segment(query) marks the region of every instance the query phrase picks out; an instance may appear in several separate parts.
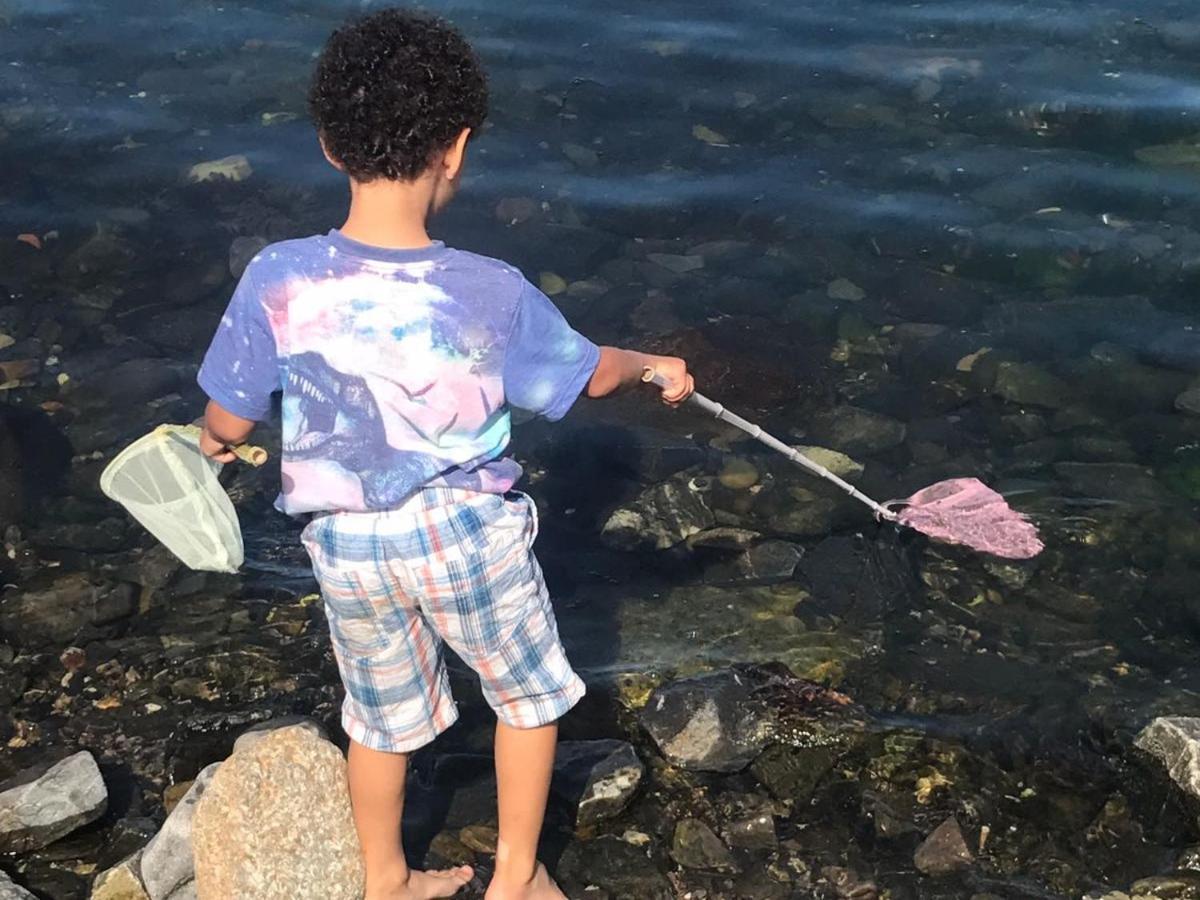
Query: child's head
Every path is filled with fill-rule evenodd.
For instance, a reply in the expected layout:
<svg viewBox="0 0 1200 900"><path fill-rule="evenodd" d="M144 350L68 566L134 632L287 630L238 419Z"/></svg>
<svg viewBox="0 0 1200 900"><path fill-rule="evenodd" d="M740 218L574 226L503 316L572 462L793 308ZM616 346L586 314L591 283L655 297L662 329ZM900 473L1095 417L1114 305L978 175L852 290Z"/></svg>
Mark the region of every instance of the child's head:
<svg viewBox="0 0 1200 900"><path fill-rule="evenodd" d="M327 156L355 182L368 183L381 179L410 182L432 173L454 182L468 135L482 125L487 113L487 78L470 45L455 28L437 18L398 9L386 9L345 25L332 34L318 60L309 95L309 108Z"/></svg>

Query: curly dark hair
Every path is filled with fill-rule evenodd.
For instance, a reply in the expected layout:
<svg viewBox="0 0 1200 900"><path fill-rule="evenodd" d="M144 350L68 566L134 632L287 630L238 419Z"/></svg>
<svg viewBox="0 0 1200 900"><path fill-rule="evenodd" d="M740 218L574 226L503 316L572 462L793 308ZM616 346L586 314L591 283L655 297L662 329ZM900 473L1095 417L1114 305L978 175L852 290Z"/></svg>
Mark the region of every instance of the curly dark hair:
<svg viewBox="0 0 1200 900"><path fill-rule="evenodd" d="M486 119L488 98L486 75L470 44L451 24L432 16L400 9L385 9L346 24L331 35L317 62L308 100L310 113L327 150L355 181L368 182L378 178L412 181L427 169L435 154L449 147L463 128L478 129Z"/></svg>

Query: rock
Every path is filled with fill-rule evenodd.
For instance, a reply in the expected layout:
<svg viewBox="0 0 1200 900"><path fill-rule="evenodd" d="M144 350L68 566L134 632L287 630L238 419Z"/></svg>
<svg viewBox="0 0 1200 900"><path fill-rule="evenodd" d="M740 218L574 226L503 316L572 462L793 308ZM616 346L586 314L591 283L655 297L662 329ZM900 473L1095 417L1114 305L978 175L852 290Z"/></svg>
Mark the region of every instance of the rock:
<svg viewBox="0 0 1200 900"><path fill-rule="evenodd" d="M151 900L140 878L140 865L141 851L99 875L93 884L90 900Z"/></svg>
<svg viewBox="0 0 1200 900"><path fill-rule="evenodd" d="M1134 746L1152 756L1162 764L1173 781L1186 793L1192 797L1200 799L1200 718L1186 717L1160 717L1155 719L1141 731L1135 740Z"/></svg>
<svg viewBox="0 0 1200 900"><path fill-rule="evenodd" d="M511 197L500 199L495 208L495 216L501 222L507 225L516 225L533 218L538 212L540 207L537 201L528 197Z"/></svg>
<svg viewBox="0 0 1200 900"><path fill-rule="evenodd" d="M671 762L688 770L730 772L743 770L762 750L772 734L772 723L765 707L752 696L751 686L735 671L723 670L692 678L679 680L656 690L640 714L640 720L660 751Z"/></svg>
<svg viewBox="0 0 1200 900"><path fill-rule="evenodd" d="M696 819L684 819L677 824L674 833L671 850L671 856L681 867L712 872L725 872L736 871L736 867L731 853L718 836L704 823Z"/></svg>
<svg viewBox="0 0 1200 900"><path fill-rule="evenodd" d="M89 751L81 751L51 766L39 766L20 774L0 787L0 849L0 853L22 853L42 848L101 817L107 808L108 793L96 762Z"/></svg>
<svg viewBox="0 0 1200 900"><path fill-rule="evenodd" d="M797 445L793 447L812 461L822 466L839 477L851 482L857 481L864 471L864 465L841 452L818 446Z"/></svg>
<svg viewBox="0 0 1200 900"><path fill-rule="evenodd" d="M823 442L827 442L845 453L870 455L891 449L903 443L906 435L906 425L889 417L853 406L843 406L815 417L811 433Z"/></svg>
<svg viewBox="0 0 1200 900"><path fill-rule="evenodd" d="M95 401L110 407L123 407L146 402L178 391L186 381L182 372L170 359L156 358L135 358L123 362L104 374L95 387Z"/></svg>
<svg viewBox="0 0 1200 900"><path fill-rule="evenodd" d="M961 830L955 818L951 817L945 821L918 847L913 858L914 866L922 873L928 875L938 875L947 874L970 866L975 861L967 846Z"/></svg>
<svg viewBox="0 0 1200 900"><path fill-rule="evenodd" d="M561 276L553 272L546 272L540 273L539 280L539 286L543 293L552 297L564 293L568 287L567 281Z"/></svg>
<svg viewBox="0 0 1200 900"><path fill-rule="evenodd" d="M1013 362L1001 362L997 368L993 392L1008 402L1057 409L1069 405L1072 394L1071 389L1065 382L1033 364Z"/></svg>
<svg viewBox="0 0 1200 900"><path fill-rule="evenodd" d="M462 828L458 836L461 843L471 851L486 855L492 855L496 853L498 838L498 830L494 825L476 824Z"/></svg>
<svg viewBox="0 0 1200 900"><path fill-rule="evenodd" d="M747 550L738 558L737 565L739 572L746 580L762 583L775 583L792 579L802 555L802 549L794 544L779 540L769 540L758 544Z"/></svg>
<svg viewBox="0 0 1200 900"><path fill-rule="evenodd" d="M1139 506L1155 505L1164 501L1166 492L1147 468L1138 465L1126 463L1099 463L1061 462L1054 465L1055 474L1063 481L1071 492L1089 499L1117 501Z"/></svg>
<svg viewBox="0 0 1200 900"><path fill-rule="evenodd" d="M704 498L704 494L685 477L678 477L646 490L629 508L620 508L612 513L602 529L602 541L615 548L628 550L639 549L665 550L714 525L715 519Z"/></svg>
<svg viewBox="0 0 1200 900"><path fill-rule="evenodd" d="M88 626L103 626L131 616L137 610L137 593L135 585L102 581L94 582L85 574L69 574L57 578L41 589L25 590L13 589L0 597L0 626L7 634L20 637L23 643L44 642L59 644L71 643L77 634Z"/></svg>
<svg viewBox="0 0 1200 900"><path fill-rule="evenodd" d="M704 268L705 262L704 257L699 255L685 255L665 253L649 253L646 258L656 264L663 267L676 274L683 274Z"/></svg>
<svg viewBox="0 0 1200 900"><path fill-rule="evenodd" d="M557 871L569 896L576 897L598 896L621 900L674 900L678 896L664 872L663 867L644 850L617 837L608 835L589 841L572 841L561 856ZM588 889L596 885L604 894Z"/></svg>
<svg viewBox="0 0 1200 900"><path fill-rule="evenodd" d="M904 608L910 598L916 597L916 577L910 562L898 546L854 536L839 536L828 538L807 552L801 561L799 568L812 593L815 609L854 622L875 621L893 609Z"/></svg>
<svg viewBox="0 0 1200 900"><path fill-rule="evenodd" d="M1135 151L1136 158L1143 163L1157 167L1185 169L1200 172L1200 142L1193 139L1140 148Z"/></svg>
<svg viewBox="0 0 1200 900"><path fill-rule="evenodd" d="M761 539L762 535L758 532L747 529L728 526L720 526L697 533L687 539L687 545L692 549L737 550L745 550L749 548Z"/></svg>
<svg viewBox="0 0 1200 900"><path fill-rule="evenodd" d="M188 173L188 179L192 182L203 182L218 179L224 179L235 182L240 182L250 177L253 172L252 166L247 158L243 155L238 154L215 160L199 163L192 166Z"/></svg>
<svg viewBox="0 0 1200 900"><path fill-rule="evenodd" d="M222 763L196 810L193 840L198 900L226 900L233 897L253 897L262 900L289 900L300 897L319 897L323 900L360 900L364 887L364 874L358 841L350 811L344 759L338 749L302 727L286 727L270 733L267 738Z"/></svg>
<svg viewBox="0 0 1200 900"><path fill-rule="evenodd" d="M576 825L590 826L615 817L623 812L636 794L645 770L631 744L617 740L564 741L557 747L552 791L577 808Z"/></svg>
<svg viewBox="0 0 1200 900"><path fill-rule="evenodd" d="M328 740L328 735L324 727L314 719L300 715L284 715L255 724L242 733L235 741L233 748L233 754L251 750L260 742L265 739L273 732L279 729L289 727L299 727L304 729L314 736L324 740Z"/></svg>
<svg viewBox="0 0 1200 900"><path fill-rule="evenodd" d="M1192 384L1175 398L1174 405L1175 409L1193 415L1200 415L1200 382Z"/></svg>
<svg viewBox="0 0 1200 900"><path fill-rule="evenodd" d="M257 235L243 235L235 238L231 243L228 256L228 269L233 278L240 279L246 268L256 255L269 244L269 240Z"/></svg>
<svg viewBox="0 0 1200 900"><path fill-rule="evenodd" d="M750 850L773 850L779 845L771 803L764 798L748 794L746 801L740 804L737 813L722 829L723 836L726 842L734 848Z"/></svg>
<svg viewBox="0 0 1200 900"><path fill-rule="evenodd" d="M188 791L171 812L160 831L143 850L139 865L143 883L151 900L166 900L174 891L194 878L193 851L193 833L197 808L201 799L209 788L222 763L213 763L200 772Z"/></svg>
<svg viewBox="0 0 1200 900"><path fill-rule="evenodd" d="M730 457L724 463L717 477L720 484L731 490L746 490L758 483L760 475L757 468L751 461L738 457Z"/></svg>
<svg viewBox="0 0 1200 900"><path fill-rule="evenodd" d="M598 153L593 149L574 143L564 143L561 147L562 154L575 165L580 168L592 168L599 164L600 158Z"/></svg>
<svg viewBox="0 0 1200 900"><path fill-rule="evenodd" d="M1133 900L1198 900L1200 896L1200 874L1188 872L1166 874L1140 879L1129 888Z"/></svg>
<svg viewBox="0 0 1200 900"><path fill-rule="evenodd" d="M0 900L36 900L33 894L30 893L14 883L6 874L0 871Z"/></svg>
<svg viewBox="0 0 1200 900"><path fill-rule="evenodd" d="M751 771L761 784L777 799L802 804L808 801L818 785L832 769L836 758L834 751L828 747L794 748L783 745L775 745L767 750L752 763Z"/></svg>
<svg viewBox="0 0 1200 900"><path fill-rule="evenodd" d="M838 278L828 284L826 293L829 298L835 300L854 302L861 301L866 297L866 293L862 288L845 278Z"/></svg>

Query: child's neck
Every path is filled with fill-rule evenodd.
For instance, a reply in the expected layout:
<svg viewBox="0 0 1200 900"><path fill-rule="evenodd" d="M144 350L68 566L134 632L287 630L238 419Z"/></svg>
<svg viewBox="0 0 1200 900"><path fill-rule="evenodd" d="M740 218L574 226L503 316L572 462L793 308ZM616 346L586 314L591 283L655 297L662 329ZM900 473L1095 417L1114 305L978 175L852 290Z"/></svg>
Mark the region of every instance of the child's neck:
<svg viewBox="0 0 1200 900"><path fill-rule="evenodd" d="M381 179L367 183L351 182L351 203L348 216L340 231L348 238L369 245L392 249L416 249L427 247L431 242L426 227L426 221L432 211L434 188L429 180L421 178L411 182L400 182Z"/></svg>

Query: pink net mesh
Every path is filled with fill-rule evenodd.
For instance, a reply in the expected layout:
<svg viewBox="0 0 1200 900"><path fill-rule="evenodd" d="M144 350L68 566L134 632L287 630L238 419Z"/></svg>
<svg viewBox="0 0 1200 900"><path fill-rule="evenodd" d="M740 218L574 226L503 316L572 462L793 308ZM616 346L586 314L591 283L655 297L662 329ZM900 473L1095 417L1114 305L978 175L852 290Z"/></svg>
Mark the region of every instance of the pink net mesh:
<svg viewBox="0 0 1200 900"><path fill-rule="evenodd" d="M1011 509L1002 496L974 478L961 478L940 482L923 489L908 499L898 514L899 523L941 541L962 545L1003 558L1026 559L1037 555L1044 547L1033 524L1023 515Z"/></svg>

